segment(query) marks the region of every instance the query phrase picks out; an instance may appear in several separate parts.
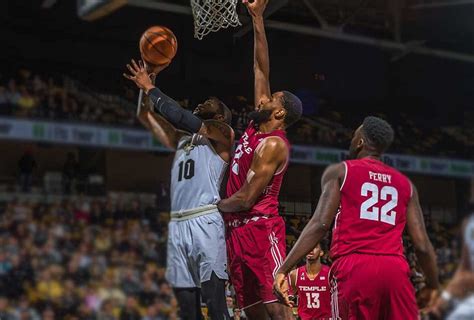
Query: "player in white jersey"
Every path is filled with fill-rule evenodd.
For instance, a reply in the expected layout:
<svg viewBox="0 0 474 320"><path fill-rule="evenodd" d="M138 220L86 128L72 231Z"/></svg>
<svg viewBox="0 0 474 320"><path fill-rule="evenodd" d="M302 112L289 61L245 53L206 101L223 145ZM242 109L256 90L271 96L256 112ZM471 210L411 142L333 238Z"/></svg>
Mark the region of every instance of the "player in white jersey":
<svg viewBox="0 0 474 320"><path fill-rule="evenodd" d="M147 95L142 104L140 99L137 115L141 122L164 145L176 151L171 172L171 222L169 222L166 277L172 286L180 307L180 318L186 320L202 319L200 297L207 305L211 319L230 319L227 309L225 294L225 282L228 278L226 271L227 258L225 244L225 231L223 219L216 206L220 199L220 186L230 159L233 145L234 133L229 125L231 121L231 112L218 98L212 98L199 105L192 113L183 109L173 100L153 86L154 78L164 67L151 68L142 63L136 64L132 59L132 65L127 65L132 75L124 75L129 79L134 81Z"/></svg>
<svg viewBox="0 0 474 320"><path fill-rule="evenodd" d="M461 259L459 266L453 278L448 284L435 304L431 309L431 313L437 317L449 320L470 320L474 319L474 212L463 222L463 245Z"/></svg>

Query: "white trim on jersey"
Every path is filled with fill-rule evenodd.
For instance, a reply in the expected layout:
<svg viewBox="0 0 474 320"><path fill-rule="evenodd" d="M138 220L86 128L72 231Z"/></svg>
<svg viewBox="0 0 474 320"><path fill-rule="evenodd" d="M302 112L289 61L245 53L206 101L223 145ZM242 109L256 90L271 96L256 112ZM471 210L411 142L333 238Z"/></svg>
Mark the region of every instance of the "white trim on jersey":
<svg viewBox="0 0 474 320"><path fill-rule="evenodd" d="M276 236L274 232L271 232L269 236L269 240L271 245L270 251L272 255L273 259L275 263L275 267L272 273L274 278L275 278L277 272L279 268L282 264L283 260L282 256L277 245L279 240Z"/></svg>
<svg viewBox="0 0 474 320"><path fill-rule="evenodd" d="M296 268L296 272L295 285L294 285L297 289L297 285L299 274L299 268L300 267ZM291 276L290 279L291 281Z"/></svg>
<svg viewBox="0 0 474 320"><path fill-rule="evenodd" d="M331 299L332 319L340 319L339 314L338 298L337 279L335 278L334 277L331 281Z"/></svg>
<svg viewBox="0 0 474 320"><path fill-rule="evenodd" d="M260 300L256 302L247 306L241 307L240 310L244 310L251 307L264 302L262 301L264 300Z"/></svg>
<svg viewBox="0 0 474 320"><path fill-rule="evenodd" d="M344 161L343 163L345 167L345 172L343 181L340 188L340 190L341 192L345 184L348 172L348 167L346 162Z"/></svg>

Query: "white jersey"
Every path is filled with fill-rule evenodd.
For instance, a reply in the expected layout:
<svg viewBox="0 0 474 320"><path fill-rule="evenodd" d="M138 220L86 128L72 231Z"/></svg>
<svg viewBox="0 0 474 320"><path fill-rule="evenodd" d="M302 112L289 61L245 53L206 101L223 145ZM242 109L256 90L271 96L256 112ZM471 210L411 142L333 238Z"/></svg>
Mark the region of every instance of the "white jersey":
<svg viewBox="0 0 474 320"><path fill-rule="evenodd" d="M465 244L467 248L468 254L468 259L471 271L474 272L474 214L472 214L468 220L465 229L464 234L464 238Z"/></svg>
<svg viewBox="0 0 474 320"><path fill-rule="evenodd" d="M198 208L203 206L216 204L220 199L220 195L219 190L228 164L217 154L208 138L198 134L190 136L185 136L180 139L174 159L171 174L171 212L180 212Z"/></svg>

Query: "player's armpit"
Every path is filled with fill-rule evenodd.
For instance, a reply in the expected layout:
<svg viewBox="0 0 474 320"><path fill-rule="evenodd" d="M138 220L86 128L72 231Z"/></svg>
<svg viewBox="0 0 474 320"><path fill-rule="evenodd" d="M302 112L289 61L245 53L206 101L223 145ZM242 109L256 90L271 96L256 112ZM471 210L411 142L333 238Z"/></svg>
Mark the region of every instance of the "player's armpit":
<svg viewBox="0 0 474 320"><path fill-rule="evenodd" d="M219 202L218 207L221 212L239 212L249 210L255 203L262 194L275 174L285 166L288 159L289 151L287 146L282 139L275 137L264 139L255 151L251 166L249 172L247 179L242 188L229 198Z"/></svg>

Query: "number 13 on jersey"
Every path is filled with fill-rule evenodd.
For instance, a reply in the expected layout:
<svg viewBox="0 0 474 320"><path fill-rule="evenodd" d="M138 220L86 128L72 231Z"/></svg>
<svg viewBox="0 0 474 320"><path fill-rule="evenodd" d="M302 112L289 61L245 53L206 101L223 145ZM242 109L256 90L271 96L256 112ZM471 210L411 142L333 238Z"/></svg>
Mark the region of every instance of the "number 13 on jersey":
<svg viewBox="0 0 474 320"><path fill-rule="evenodd" d="M306 294L307 306L308 309L316 309L320 307L319 293L311 293L307 292Z"/></svg>

